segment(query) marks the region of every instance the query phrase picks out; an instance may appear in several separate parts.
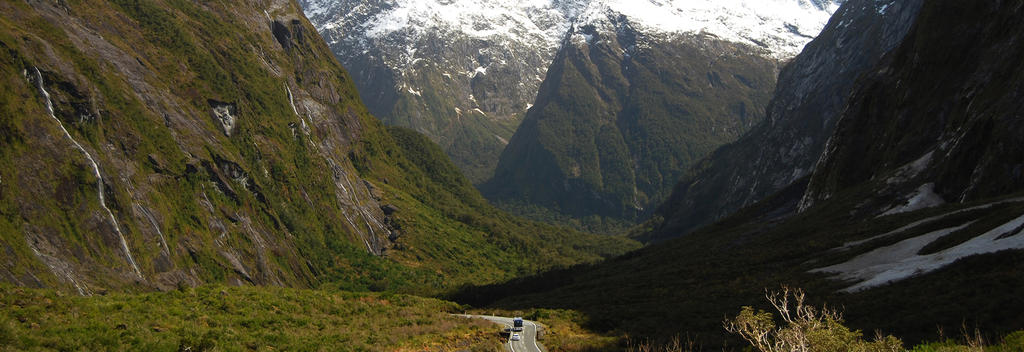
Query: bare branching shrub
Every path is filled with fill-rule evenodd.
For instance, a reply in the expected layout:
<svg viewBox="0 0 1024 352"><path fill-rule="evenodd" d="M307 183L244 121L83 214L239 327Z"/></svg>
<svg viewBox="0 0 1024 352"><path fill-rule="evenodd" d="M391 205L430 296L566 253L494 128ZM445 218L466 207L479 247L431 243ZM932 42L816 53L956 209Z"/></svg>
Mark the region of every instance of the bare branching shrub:
<svg viewBox="0 0 1024 352"><path fill-rule="evenodd" d="M969 352L981 352L985 350L985 342L980 330L975 327L973 335L967 331L966 322L962 328L962 332Z"/></svg>
<svg viewBox="0 0 1024 352"><path fill-rule="evenodd" d="M734 319L726 320L723 325L727 331L738 334L759 351L768 352L831 352L840 351L863 352L873 352L904 351L902 341L892 336L883 336L878 332L874 341L865 341L860 331L850 329L843 325L843 319L840 312L825 306L818 308L806 304L804 290L783 287L780 291L765 292L768 301L778 313L782 324L777 326L774 314L763 311L756 311L750 307L743 307L739 315Z"/></svg>
<svg viewBox="0 0 1024 352"><path fill-rule="evenodd" d="M917 352L983 352L987 350L985 341L979 329L975 328L973 332L969 331L965 322L961 329L961 337L958 339L945 339L943 330L939 328L940 342L932 343L917 347L912 351ZM989 348L989 350L1001 351L1003 349ZM1019 351L1023 349L1019 348L1008 350L1015 351Z"/></svg>

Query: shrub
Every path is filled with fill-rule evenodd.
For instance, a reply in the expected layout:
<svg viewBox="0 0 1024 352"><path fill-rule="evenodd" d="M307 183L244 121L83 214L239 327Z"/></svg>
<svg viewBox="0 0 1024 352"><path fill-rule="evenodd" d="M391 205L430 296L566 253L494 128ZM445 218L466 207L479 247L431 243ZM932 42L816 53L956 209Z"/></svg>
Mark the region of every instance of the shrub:
<svg viewBox="0 0 1024 352"><path fill-rule="evenodd" d="M860 330L851 330L843 325L842 313L824 306L819 309L806 303L803 290L783 287L781 291L766 293L766 298L778 313L784 325L777 326L773 314L762 310L755 311L752 307L743 307L737 318L724 321L725 330L739 335L759 351L768 352L792 351L797 352L815 352L854 351L861 352L904 351L902 341L892 336L882 336L879 332L874 341L865 341Z"/></svg>

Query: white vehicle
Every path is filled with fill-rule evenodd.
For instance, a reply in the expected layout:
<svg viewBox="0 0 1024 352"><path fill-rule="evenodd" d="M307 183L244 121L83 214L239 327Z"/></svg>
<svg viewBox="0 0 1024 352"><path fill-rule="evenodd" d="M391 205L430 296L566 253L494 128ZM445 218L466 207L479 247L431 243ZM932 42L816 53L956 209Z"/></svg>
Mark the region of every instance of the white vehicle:
<svg viewBox="0 0 1024 352"><path fill-rule="evenodd" d="M513 341L520 341L521 339L521 338L520 334L516 333L512 335L510 340Z"/></svg>

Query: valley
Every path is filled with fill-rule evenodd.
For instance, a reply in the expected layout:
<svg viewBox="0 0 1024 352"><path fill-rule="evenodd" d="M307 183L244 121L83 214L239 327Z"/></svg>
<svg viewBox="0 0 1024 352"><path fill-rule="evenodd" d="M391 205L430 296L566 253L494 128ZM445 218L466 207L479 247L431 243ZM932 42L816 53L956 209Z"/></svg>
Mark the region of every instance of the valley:
<svg viewBox="0 0 1024 352"><path fill-rule="evenodd" d="M1018 351L1024 348L1024 187L1023 120L1024 5L1020 1L814 0L727 1L253 0L42 1L0 1L0 218L0 351L61 350L620 351Z"/></svg>
<svg viewBox="0 0 1024 352"><path fill-rule="evenodd" d="M706 350L744 343L722 329L722 315L748 305L764 309L764 294L783 285L806 289L815 306L825 303L840 308L852 328L895 334L911 345L939 338L939 331L979 329L991 340L1020 329L1022 323L1014 307L1020 307L1021 225L1020 178L1013 172L1021 150L1006 132L1018 124L1017 90L1006 88L1020 83L1015 80L990 80L992 71L1003 77L1017 77L1019 69L1011 61L989 60L990 55L962 56L950 53L1019 50L1019 23L1011 18L1019 6L924 2L905 39L858 79L814 170L771 195L712 224L606 262L512 281L515 292L502 285L465 290L457 300L514 309L537 307L583 310L596 331L663 336L685 331ZM673 212L637 231L641 236L662 231L686 231ZM971 40L946 41L967 33ZM989 103L973 103L982 96Z"/></svg>
<svg viewBox="0 0 1024 352"><path fill-rule="evenodd" d="M367 3L357 1L307 0L301 4L344 66L352 72L370 111L390 125L408 127L425 134L438 143L488 199L506 211L537 220L608 234L623 230L646 218L662 203L688 167L719 146L736 139L763 119L781 63L792 58L825 24L840 2L760 1L674 1L654 3L598 0L503 2L474 0Z"/></svg>

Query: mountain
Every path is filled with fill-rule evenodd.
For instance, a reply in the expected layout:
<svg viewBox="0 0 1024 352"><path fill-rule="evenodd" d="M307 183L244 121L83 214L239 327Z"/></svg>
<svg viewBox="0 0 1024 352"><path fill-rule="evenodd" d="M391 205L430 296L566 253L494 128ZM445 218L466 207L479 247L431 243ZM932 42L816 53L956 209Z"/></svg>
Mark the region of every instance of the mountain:
<svg viewBox="0 0 1024 352"><path fill-rule="evenodd" d="M351 73L364 100L371 112L389 124L412 128L427 135L441 146L472 181L482 183L493 171L495 161L533 100L558 42L555 38L563 34L569 24L565 14L572 10L551 4L536 6L527 3L464 1L400 1L302 0L304 9L342 63Z"/></svg>
<svg viewBox="0 0 1024 352"><path fill-rule="evenodd" d="M757 107L767 105L776 70L776 61L760 57L756 49L703 36L679 37L668 41L637 33L627 22L612 24L619 28L599 30L593 26L580 27L556 58L535 104L503 153L494 177L480 188L488 198L499 203L521 203L537 205L577 218L596 216L633 220L639 218L650 205L661 200L681 176L684 167L720 145L736 138L764 117Z"/></svg>
<svg viewBox="0 0 1024 352"><path fill-rule="evenodd" d="M1 281L29 287L50 287L82 294L176 288L211 283L435 292L470 282L501 280L547 268L597 260L636 246L620 238L597 237L517 219L491 207L433 143L413 131L384 127L361 103L352 80L293 1L213 2L119 0L106 2L2 2L0 68L5 89L0 97L0 214Z"/></svg>
<svg viewBox="0 0 1024 352"><path fill-rule="evenodd" d="M738 13L737 9L759 10L761 5L743 4L727 9L712 8L735 34L715 26L716 22L701 22L693 8L678 12L663 8L662 17L647 15L674 24L651 30L654 19L633 14L642 10L593 3L577 20L550 69L536 101L503 153L494 177L480 188L489 199L510 208L541 208L574 218L606 218L634 221L648 216L670 193L687 168L719 146L737 139L764 118L764 110L773 92L779 57L810 39L792 33L816 33L819 28L809 24L797 30L786 27L756 26L744 28L747 13ZM785 37L787 45L767 45L769 39L755 40L741 33L760 33L780 41ZM810 14L828 16L828 12L815 8ZM697 24L690 23L686 16L697 16Z"/></svg>
<svg viewBox="0 0 1024 352"><path fill-rule="evenodd" d="M710 33L728 40L763 47L774 57L791 58L821 27L836 5L831 1L689 1L635 2L619 0L559 0L515 1L473 0L392 0L388 1L302 0L303 8L343 64L353 75L360 92L371 111L389 124L409 127L428 135L445 150L474 183L481 183L492 175L500 154L535 100L549 68L571 27L586 25L587 17L609 11L628 17L642 33Z"/></svg>
<svg viewBox="0 0 1024 352"><path fill-rule="evenodd" d="M922 1L899 1L851 0L843 5L818 37L807 45L804 51L781 71L774 97L768 106L766 119L737 141L722 147L689 169L666 202L658 209L653 231L646 234L646 241L676 237L722 218L743 207L761 200L810 174L825 147L857 78L879 62L883 55L899 44L912 25Z"/></svg>
<svg viewBox="0 0 1024 352"><path fill-rule="evenodd" d="M838 192L855 186L870 185L878 198L895 197L888 213L911 210L951 202L969 202L1013 193L1023 186L1024 151L1019 133L1022 126L1021 69L1008 58L1024 54L1021 38L1024 28L1013 16L1021 12L1020 3L966 3L944 7L934 6L920 16L918 30L887 60L860 79L857 89L850 95L850 103L820 160L801 205L805 209L830 198ZM957 23L957 27L942 27L947 22Z"/></svg>
<svg viewBox="0 0 1024 352"><path fill-rule="evenodd" d="M462 301L508 308L540 307L577 309L589 327L610 334L621 332L631 338L689 336L706 349L737 345L738 336L726 336L721 321L747 305L765 309L764 292L786 285L806 288L811 304L842 308L848 325L862 331L878 330L904 338L907 343L942 340L942 333L971 326L987 334L1004 334L1024 327L1024 320L1013 307L1024 306L1024 281L1020 275L1024 261L1024 189L1016 170L1021 161L1021 83L1022 68L1017 62L1024 49L1024 26L1021 2L923 1L910 30L901 42L855 81L835 130L811 176L692 234L661 242L607 262L463 292Z"/></svg>

